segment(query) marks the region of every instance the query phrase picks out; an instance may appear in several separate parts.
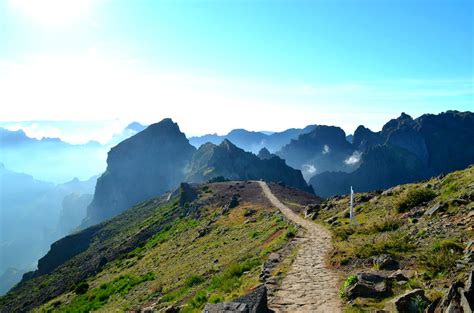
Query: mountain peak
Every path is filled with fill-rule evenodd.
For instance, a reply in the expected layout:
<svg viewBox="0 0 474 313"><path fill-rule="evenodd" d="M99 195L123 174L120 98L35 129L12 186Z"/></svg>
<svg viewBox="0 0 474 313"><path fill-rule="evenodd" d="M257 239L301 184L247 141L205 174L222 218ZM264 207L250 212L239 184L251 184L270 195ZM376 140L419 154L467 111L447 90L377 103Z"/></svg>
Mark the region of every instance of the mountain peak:
<svg viewBox="0 0 474 313"><path fill-rule="evenodd" d="M138 122L133 122L129 124L128 124L126 128L124 129L131 130L138 132L139 132L145 129L146 127L146 126L141 124Z"/></svg>
<svg viewBox="0 0 474 313"><path fill-rule="evenodd" d="M396 119L401 120L413 120L413 118L409 115L404 112L402 112L400 116Z"/></svg>
<svg viewBox="0 0 474 313"><path fill-rule="evenodd" d="M228 151L239 149L236 145L233 144L230 140L226 139L225 138L219 146L226 149L226 150L230 150Z"/></svg>

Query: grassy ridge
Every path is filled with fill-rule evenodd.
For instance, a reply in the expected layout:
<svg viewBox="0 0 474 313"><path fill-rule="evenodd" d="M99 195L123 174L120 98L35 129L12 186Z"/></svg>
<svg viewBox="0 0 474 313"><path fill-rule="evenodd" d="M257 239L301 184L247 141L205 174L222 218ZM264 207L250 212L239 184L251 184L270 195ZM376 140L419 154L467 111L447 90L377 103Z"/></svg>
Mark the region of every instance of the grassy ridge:
<svg viewBox="0 0 474 313"><path fill-rule="evenodd" d="M257 285L262 263L266 260L268 254L283 247L295 231L293 226L288 224L277 211L260 198L254 198L257 186L247 186L239 191L241 198L240 204L226 213L222 211L222 203L216 199L226 198L229 183L204 186L200 188L198 200L184 205L191 208L196 205L200 208L192 214L181 216L164 226L161 230L131 251L109 263L97 274L83 281L74 288L49 301L35 310L39 312L83 312L94 310L106 312L130 310L150 306L158 309L173 306L179 307L184 312L200 312L205 303L225 301L241 295ZM170 206L157 206L154 214L159 215L168 210L172 211L179 205L175 202ZM157 222L153 214L142 223L141 227ZM77 288L80 284L87 285L87 289L77 292Z"/></svg>
<svg viewBox="0 0 474 313"><path fill-rule="evenodd" d="M469 266L456 266L458 261L462 259L466 243L474 238L474 204L472 200L474 193L474 166L465 170L452 173L423 182L398 186L384 192L355 194L355 205L356 216L359 226L353 227L349 226L348 197L333 197L324 202L317 221L324 224L333 232L333 250L329 259L330 264L348 277L359 271L380 270L372 263L372 258L384 254L390 255L400 262L402 268L411 274L408 283L394 286L394 296L408 290L415 288L423 288L432 301L444 291L445 287L458 279L464 279ZM367 311L383 308L385 302L392 297L379 300L373 300L358 298L347 307L348 311ZM431 215L424 213L440 204L439 209Z"/></svg>

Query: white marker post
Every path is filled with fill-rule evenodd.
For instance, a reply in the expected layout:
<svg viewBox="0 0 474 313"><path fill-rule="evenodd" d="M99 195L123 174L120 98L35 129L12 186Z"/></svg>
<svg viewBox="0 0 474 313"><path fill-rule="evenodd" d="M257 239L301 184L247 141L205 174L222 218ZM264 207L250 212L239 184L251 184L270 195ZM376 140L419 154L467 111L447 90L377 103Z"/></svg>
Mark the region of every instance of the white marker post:
<svg viewBox="0 0 474 313"><path fill-rule="evenodd" d="M353 200L353 189L351 185L350 190L350 223L351 227L354 223L354 225L358 225L356 220L355 217L353 205L354 201Z"/></svg>

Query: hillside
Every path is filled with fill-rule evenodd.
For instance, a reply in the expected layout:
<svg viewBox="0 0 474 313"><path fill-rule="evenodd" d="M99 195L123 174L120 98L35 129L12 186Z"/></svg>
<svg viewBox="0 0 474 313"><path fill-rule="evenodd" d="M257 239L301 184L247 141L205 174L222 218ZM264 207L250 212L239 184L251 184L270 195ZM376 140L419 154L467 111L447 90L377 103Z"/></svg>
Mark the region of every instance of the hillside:
<svg viewBox="0 0 474 313"><path fill-rule="evenodd" d="M333 250L328 261L347 279L345 284L348 288L341 287L341 293L346 302L348 312L368 312L389 307L396 297L415 289L423 289L426 298L420 295L418 308L423 308L443 297L452 286L463 286L474 264L474 166L467 169L434 178L420 183L396 186L383 192L361 193L355 195L355 209L358 226L349 227L348 197L332 197L307 213L319 223L326 225L333 234ZM378 290L365 288L362 282L357 283L361 278L360 272L380 275L386 287ZM438 306L445 309L450 302L444 299Z"/></svg>
<svg viewBox="0 0 474 313"><path fill-rule="evenodd" d="M22 283L0 300L0 311L5 312L29 310L42 305L43 309L64 312L98 309L104 311L135 309L146 307L161 308L184 305L183 311L201 310L205 302L216 302L234 298L257 285L262 265L272 251L280 250L295 235L295 229L266 199L257 183L249 182L226 182L200 185L181 185L180 189L172 195L145 201L111 220L66 237L53 244L49 253L39 261L39 270L26 275ZM303 192L279 186L282 194L287 193L295 200L319 202L318 198Z"/></svg>

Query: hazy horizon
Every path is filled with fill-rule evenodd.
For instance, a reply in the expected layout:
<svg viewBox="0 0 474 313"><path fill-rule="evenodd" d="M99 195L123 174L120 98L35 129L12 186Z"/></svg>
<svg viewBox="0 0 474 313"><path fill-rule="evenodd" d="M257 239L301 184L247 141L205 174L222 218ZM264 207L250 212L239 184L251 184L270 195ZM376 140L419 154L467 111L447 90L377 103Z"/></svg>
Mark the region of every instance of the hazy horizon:
<svg viewBox="0 0 474 313"><path fill-rule="evenodd" d="M223 3L203 1L182 2L160 1L142 1L138 2L93 0L58 1L0 0L0 18L4 23L0 35L0 101L3 105L0 121L79 121L93 124L97 121L109 121L102 126L94 125L104 133L74 134L61 129L38 129L34 135L63 136L66 141L85 142L89 139L103 141L132 120L148 125L167 117L173 118L188 136L212 133L224 134L235 128L276 131L313 124L338 125L351 134L359 123L378 131L384 123L404 112L415 117L425 113L437 113L451 109L463 111L472 109L473 96L474 4L470 1L352 1L248 2L240 1Z"/></svg>

